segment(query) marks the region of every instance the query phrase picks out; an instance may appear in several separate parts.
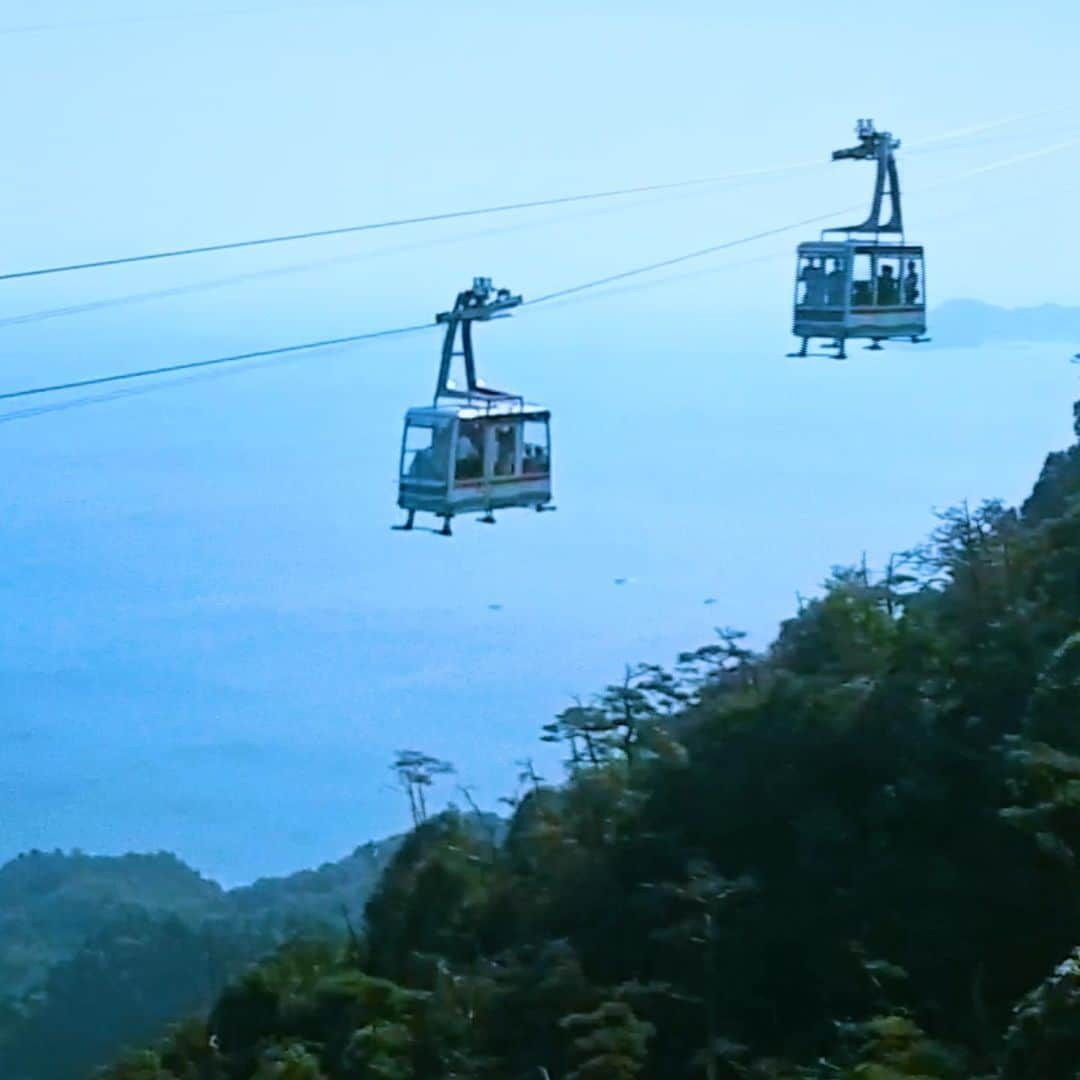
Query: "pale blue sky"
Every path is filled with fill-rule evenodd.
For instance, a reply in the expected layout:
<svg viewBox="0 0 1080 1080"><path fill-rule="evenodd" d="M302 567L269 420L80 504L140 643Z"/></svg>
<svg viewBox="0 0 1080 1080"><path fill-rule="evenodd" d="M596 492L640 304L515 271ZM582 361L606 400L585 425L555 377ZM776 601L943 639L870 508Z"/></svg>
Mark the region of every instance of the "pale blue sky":
<svg viewBox="0 0 1080 1080"><path fill-rule="evenodd" d="M992 495L1021 498L1046 450L1067 441L1075 375L1058 348L855 353L849 365L789 363L790 250L810 229L722 255L675 283L522 315L481 335L492 376L554 406L557 515L505 517L493 531L465 523L452 543L393 534L395 457L401 413L431 395L436 338L387 342L0 427L0 450L9 462L0 507L6 527L0 716L8 749L0 763L0 858L31 845L111 850L166 847L231 880L317 861L404 824L404 804L383 786L392 749L413 744L453 758L487 805L512 786L513 759L539 750L534 734L555 708L619 675L623 661L666 659L705 640L716 622L748 627L761 642L835 561L883 557L925 533L934 506ZM958 175L1080 137L1074 85L1078 15L1074 4L891 5L758 3L734 13L716 4L547 4L524 13L506 5L311 4L212 18L211 3L3 3L0 82L8 108L1 171L2 270L500 202L817 161L821 168L717 188L1 285L2 388L374 329L429 318L478 272L530 295L861 201L870 169L827 161L863 114L901 135L909 236L927 245L931 299L968 296L1005 304L1077 303L1075 206L1080 146L957 182ZM321 268L67 318L4 327L8 315L323 260ZM1021 119L954 142L918 143L1010 117ZM101 25L4 31L93 18Z"/></svg>
<svg viewBox="0 0 1080 1080"><path fill-rule="evenodd" d="M284 6L258 14L109 24L78 29L0 35L6 116L3 174L4 262L13 266L391 216L398 214L811 161L850 141L855 116L870 115L911 143L973 125L1051 108L1066 111L991 132L974 147L911 156L904 164L910 230L936 246L933 284L939 295L976 294L991 300L1068 299L1073 251L1062 235L1071 223L1080 150L921 195L916 189L972 167L1058 141L1058 127L1080 134L1074 108L1076 6L1062 2L965 5L764 2L733 12L716 3L631 4L545 4L524 15L513 6L357 3ZM317 289L354 318L427 310L458 286L464 262L485 261L528 292L741 232L856 202L866 190L868 168L839 164L796 179L672 201L650 210L485 241L302 279L297 287ZM12 306L27 296L82 298L144 282L169 284L231 268L215 260L9 288ZM5 1L2 24L8 28L87 17L86 3ZM369 248L369 237L237 256L237 268ZM185 3L94 3L94 16L180 12ZM775 266L741 275L747 291L771 287ZM249 302L265 322L262 287ZM187 0L188 10L207 12L209 0Z"/></svg>

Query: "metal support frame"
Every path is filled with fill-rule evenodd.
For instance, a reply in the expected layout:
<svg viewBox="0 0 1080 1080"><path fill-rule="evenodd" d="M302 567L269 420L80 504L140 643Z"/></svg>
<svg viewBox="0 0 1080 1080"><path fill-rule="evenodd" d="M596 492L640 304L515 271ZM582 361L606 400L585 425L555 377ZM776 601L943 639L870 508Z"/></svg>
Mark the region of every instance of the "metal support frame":
<svg viewBox="0 0 1080 1080"><path fill-rule="evenodd" d="M887 132L877 132L871 119L860 119L857 123L856 132L860 140L858 146L834 151L831 159L835 161L847 159L876 161L877 168L873 197L869 216L859 225L830 228L823 232L866 233L888 233L903 234L903 225L900 188L896 161L894 153L900 146L900 141ZM887 221L882 221L883 202L887 196L889 201L890 213Z"/></svg>
<svg viewBox="0 0 1080 1080"><path fill-rule="evenodd" d="M472 287L458 294L453 310L436 315L436 323L446 325L434 402L436 406L442 398L487 399L515 397L510 394L481 385L477 377L472 332L473 321L488 321L494 318L505 317L509 310L522 304L522 297L504 289L494 289L490 278L474 278ZM454 358L463 359L467 387L462 391L450 385L450 375ZM455 349L460 332L461 350Z"/></svg>

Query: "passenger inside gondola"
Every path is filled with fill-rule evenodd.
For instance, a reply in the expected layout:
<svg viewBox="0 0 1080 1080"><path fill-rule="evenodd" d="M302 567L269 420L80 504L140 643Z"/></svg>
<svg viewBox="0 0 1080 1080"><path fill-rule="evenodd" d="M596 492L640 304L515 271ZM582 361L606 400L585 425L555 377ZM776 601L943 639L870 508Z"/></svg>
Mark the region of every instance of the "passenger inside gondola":
<svg viewBox="0 0 1080 1080"><path fill-rule="evenodd" d="M895 306L899 304L900 292L900 284L895 274L893 266L887 263L881 266L877 281L877 306Z"/></svg>
<svg viewBox="0 0 1080 1080"><path fill-rule="evenodd" d="M801 304L808 307L820 307L825 303L826 283L826 275L820 259L816 258L811 258L800 274L800 280L805 287Z"/></svg>
<svg viewBox="0 0 1080 1080"><path fill-rule="evenodd" d="M909 260L907 264L907 271L903 280L904 303L909 306L915 306L918 302L920 293L919 284L918 266L916 260Z"/></svg>
<svg viewBox="0 0 1080 1080"><path fill-rule="evenodd" d="M515 458L515 429L513 425L503 425L496 428L496 457L494 471L495 476L510 476L514 474Z"/></svg>
<svg viewBox="0 0 1080 1080"><path fill-rule="evenodd" d="M413 480L445 480L449 446L449 430L445 428L434 428L417 426L409 427L406 446L406 457L412 454L404 473Z"/></svg>
<svg viewBox="0 0 1080 1080"><path fill-rule="evenodd" d="M541 446L528 445L524 448L523 467L523 474L538 475L546 473L548 469L546 455Z"/></svg>
<svg viewBox="0 0 1080 1080"><path fill-rule="evenodd" d="M825 301L826 306L833 307L842 307L845 301L846 279L845 265L843 260L835 258L832 262L832 268L826 276Z"/></svg>
<svg viewBox="0 0 1080 1080"><path fill-rule="evenodd" d="M524 474L535 475L540 475L548 473L550 468L546 425L527 422L525 426L522 470Z"/></svg>
<svg viewBox="0 0 1080 1080"><path fill-rule="evenodd" d="M480 425L476 422L462 422L459 429L455 471L455 477L459 480L477 479L483 475L483 458L482 454L483 434Z"/></svg>

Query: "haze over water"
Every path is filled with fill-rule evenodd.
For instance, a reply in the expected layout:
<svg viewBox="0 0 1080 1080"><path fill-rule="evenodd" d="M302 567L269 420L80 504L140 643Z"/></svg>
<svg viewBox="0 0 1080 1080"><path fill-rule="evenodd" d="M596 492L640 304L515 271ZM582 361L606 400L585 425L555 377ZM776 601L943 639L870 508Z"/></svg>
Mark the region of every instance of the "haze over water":
<svg viewBox="0 0 1080 1080"><path fill-rule="evenodd" d="M1075 346L853 349L849 362L787 360L792 247L812 228L690 268L728 270L516 316L478 333L483 374L552 407L557 514L504 513L494 528L463 520L453 540L392 532L401 414L431 395L439 338L433 333L318 354L0 426L5 534L0 664L0 859L28 848L168 849L230 883L310 865L407 825L387 767L395 748L413 746L450 759L485 807L512 790L516 759L534 754L550 778L558 767L535 737L554 712L620 676L625 662L668 661L731 624L762 644L838 561L881 563L933 527L932 508L987 497L1022 500L1046 452L1070 441ZM454 100L444 94L443 15L404 39L404 15L383 6L173 24L0 37L10 81L49 58L63 73L14 120L6 268L818 159L850 141L854 117L868 114L913 140L1057 101L1067 65L1034 62L1058 46L1036 26L1011 42L1006 6L988 6L983 59L1010 56L1031 100L1016 101L983 72L978 107L950 96L974 61L926 65L911 83L902 62L917 34L898 20L880 61L897 74L868 101L795 63L815 39L778 28L790 5L774 4L732 26L688 3L667 18L561 15L539 22L501 12L475 19L472 62L454 67ZM356 261L74 316L1 327L4 389L389 327L428 319L477 273L530 295L860 201L871 172L840 164L799 175L611 206L555 211L85 276L14 283L0 297L0 317L345 255ZM947 150L902 158L911 239L927 244L930 303L965 295L1001 303L1076 302L1063 232L1022 245L1033 188L1047 220L1068 204L1076 150L932 191L939 180L1056 142L1056 119L1039 119ZM821 44L843 33L839 14L816 30ZM780 115L798 90L805 116Z"/></svg>
<svg viewBox="0 0 1080 1080"><path fill-rule="evenodd" d="M20 467L7 484L8 552L2 637L5 684L2 851L70 844L97 851L169 848L229 881L308 865L405 825L403 800L388 787L392 751L414 745L452 760L486 806L513 787L514 760L531 753L555 770L535 736L553 712L620 675L624 661L671 661L678 650L705 643L718 623L745 627L761 644L836 562L866 557L876 566L932 526L930 508L969 498L1024 496L1047 448L1067 443L1075 377L1058 348L859 353L846 365L786 361L762 347L703 347L694 332L654 324L634 340L580 345L581 364L544 365L580 337L569 308L556 320L522 319L492 328L510 385L529 385L554 408L558 513L504 513L494 528L463 520L454 539L392 533L398 412L426 388L428 356L411 341L379 349L396 375L372 389L368 352L322 358L306 370L288 366L4 426L0 438ZM978 390L957 402L952 389L965 383Z"/></svg>

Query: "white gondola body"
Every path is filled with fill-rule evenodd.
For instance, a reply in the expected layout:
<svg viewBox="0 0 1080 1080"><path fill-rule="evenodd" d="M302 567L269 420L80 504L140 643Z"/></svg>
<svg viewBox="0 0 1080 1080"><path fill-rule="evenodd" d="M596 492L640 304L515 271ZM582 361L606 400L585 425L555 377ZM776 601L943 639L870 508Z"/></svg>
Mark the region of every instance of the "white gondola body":
<svg viewBox="0 0 1080 1080"><path fill-rule="evenodd" d="M926 331L924 252L922 246L850 239L841 241L813 241L799 244L793 326L793 334L805 338L864 338L876 340L895 338L920 338ZM808 275L808 268L820 267L824 278L823 286ZM884 273L886 266L892 270L891 275ZM887 293L882 280L889 282Z"/></svg>
<svg viewBox="0 0 1080 1080"><path fill-rule="evenodd" d="M511 397L471 403L443 403L433 406L412 408L407 412L400 459L398 505L405 510L425 512L446 518L461 514L511 508L545 508L551 501L550 413L544 408Z"/></svg>

